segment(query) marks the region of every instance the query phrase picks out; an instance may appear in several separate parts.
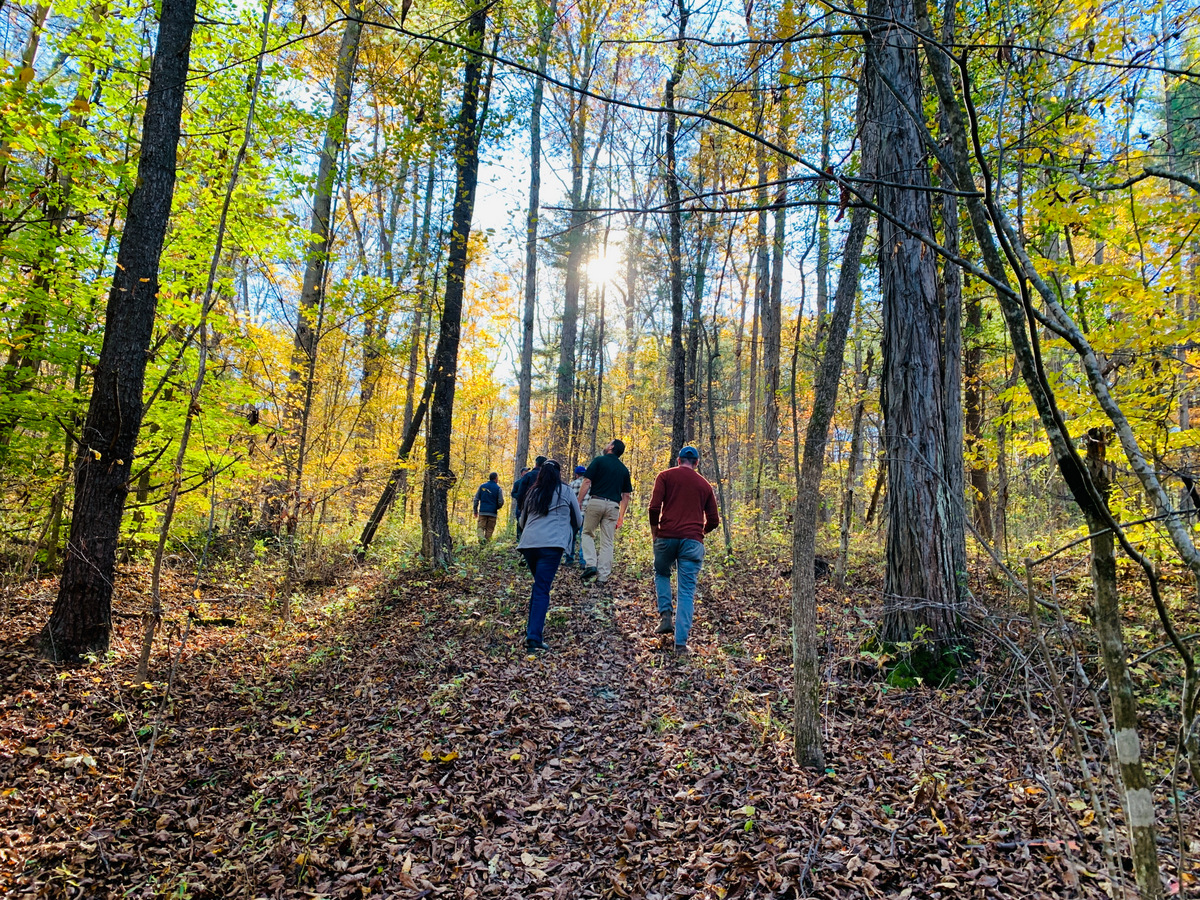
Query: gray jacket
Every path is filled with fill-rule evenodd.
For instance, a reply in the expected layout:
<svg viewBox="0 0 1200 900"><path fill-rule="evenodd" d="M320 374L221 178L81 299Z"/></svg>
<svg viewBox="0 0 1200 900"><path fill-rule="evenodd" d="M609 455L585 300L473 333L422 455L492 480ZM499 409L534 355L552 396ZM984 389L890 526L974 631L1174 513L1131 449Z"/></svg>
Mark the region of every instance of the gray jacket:
<svg viewBox="0 0 1200 900"><path fill-rule="evenodd" d="M552 502L547 516L540 516L532 507L532 502L524 504L521 515L522 535L517 549L550 548L561 548L569 552L573 551L575 531L572 527L572 509L577 523L582 523L582 514L576 497L567 484L560 484L558 496Z"/></svg>

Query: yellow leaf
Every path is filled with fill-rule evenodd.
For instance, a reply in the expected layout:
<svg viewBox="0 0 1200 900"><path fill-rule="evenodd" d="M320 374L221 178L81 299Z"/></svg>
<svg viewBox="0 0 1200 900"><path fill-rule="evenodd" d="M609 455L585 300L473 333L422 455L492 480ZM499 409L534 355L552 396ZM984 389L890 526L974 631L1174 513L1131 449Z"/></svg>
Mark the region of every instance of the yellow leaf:
<svg viewBox="0 0 1200 900"><path fill-rule="evenodd" d="M944 823L931 808L930 813L934 821L936 822L944 836L948 834L948 829Z"/></svg>
<svg viewBox="0 0 1200 900"><path fill-rule="evenodd" d="M421 752L421 759L427 762L432 761L433 757L433 751L427 748Z"/></svg>
<svg viewBox="0 0 1200 900"><path fill-rule="evenodd" d="M440 762L445 764L450 763L459 758L460 754L456 751L452 751L438 758Z"/></svg>
<svg viewBox="0 0 1200 900"><path fill-rule="evenodd" d="M194 598L198 600L201 599L201 592L198 588L194 590L193 594Z"/></svg>
<svg viewBox="0 0 1200 900"><path fill-rule="evenodd" d="M29 66L25 66L20 71L18 75L18 79L21 84L27 84L34 79L36 73L33 67Z"/></svg>
<svg viewBox="0 0 1200 900"><path fill-rule="evenodd" d="M1079 818L1079 823L1082 827L1086 827L1092 824L1095 818L1095 813L1093 809L1089 809Z"/></svg>
<svg viewBox="0 0 1200 900"><path fill-rule="evenodd" d="M521 760L521 755L519 752L515 752L510 756L510 760L515 762Z"/></svg>

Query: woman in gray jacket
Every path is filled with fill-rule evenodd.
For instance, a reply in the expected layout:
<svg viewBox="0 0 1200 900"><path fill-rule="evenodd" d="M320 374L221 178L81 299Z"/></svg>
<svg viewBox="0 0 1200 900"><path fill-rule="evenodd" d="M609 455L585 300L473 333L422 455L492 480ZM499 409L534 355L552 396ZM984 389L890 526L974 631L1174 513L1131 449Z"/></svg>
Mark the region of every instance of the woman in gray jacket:
<svg viewBox="0 0 1200 900"><path fill-rule="evenodd" d="M522 530L517 549L522 553L533 576L525 646L528 651L543 651L549 649L543 640L544 625L549 606L550 590L564 552L570 555L573 549L575 533L582 521L582 515L575 494L562 481L560 464L555 460L548 460L542 465L537 479L525 496L521 508L520 519Z"/></svg>

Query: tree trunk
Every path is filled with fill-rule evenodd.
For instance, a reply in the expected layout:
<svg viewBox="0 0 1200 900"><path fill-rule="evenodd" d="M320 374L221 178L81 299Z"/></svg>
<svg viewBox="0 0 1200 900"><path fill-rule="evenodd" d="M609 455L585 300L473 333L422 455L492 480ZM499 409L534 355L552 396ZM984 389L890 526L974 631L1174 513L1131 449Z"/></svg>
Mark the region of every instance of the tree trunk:
<svg viewBox="0 0 1200 900"><path fill-rule="evenodd" d="M436 153L431 152L425 184L422 221L419 244L416 254L417 276L417 302L414 314L409 351L409 366L406 379L403 425L405 433L413 420L417 375L420 365L422 347L428 348L423 341L427 321L431 316L431 292L428 288L427 280L430 228L436 171ZM409 469L405 468L400 472L396 490L397 494L403 498L407 495ZM407 513L406 498L402 503L401 511L402 517ZM439 260L434 260L435 271ZM433 290L436 291L436 279Z"/></svg>
<svg viewBox="0 0 1200 900"><path fill-rule="evenodd" d="M702 319L702 307L706 286L707 270L715 238L717 213L713 211L699 229L699 247L695 255L696 267L694 277L686 346L686 406L684 443L695 444L699 441L700 405L699 376L701 332L704 327Z"/></svg>
<svg viewBox="0 0 1200 900"><path fill-rule="evenodd" d="M950 497L949 524L954 555L954 569L960 596L966 591L967 567L965 532L964 436L962 390L962 336L963 274L957 262L945 260L942 269L943 304L942 367L946 422L946 451L945 482ZM948 191L942 198L944 245L950 254L958 255L960 242L959 199ZM956 0L946 0L941 37L945 46L951 46L955 40ZM942 178L948 188L955 187L952 173L942 172ZM948 125L948 112L943 109L940 116L941 122Z"/></svg>
<svg viewBox="0 0 1200 900"><path fill-rule="evenodd" d="M933 235L929 180L921 132L910 113L923 109L913 0L871 0L867 13L875 23L867 48L873 69L871 107L880 127L879 197L879 266L883 305L884 442L888 459L888 520L883 635L885 642L909 642L919 634L941 648L956 644L960 638L957 605L958 590L951 507L956 501L946 488L947 457L946 430L948 400L941 374L943 350L936 258L916 235Z"/></svg>
<svg viewBox="0 0 1200 900"><path fill-rule="evenodd" d="M771 251L771 270L768 300L763 310L763 395L764 399L763 438L767 487L763 501L764 510L769 518L775 510L780 473L779 444L780 427L779 396L781 379L782 301L783 268L786 233L789 159L780 153L776 162L777 193L775 197L774 228ZM793 44L784 40L779 73L779 93L776 143L786 149L791 126L791 73L794 57ZM777 31L780 38L794 34L793 0L784 0L780 14Z"/></svg>
<svg viewBox="0 0 1200 900"><path fill-rule="evenodd" d="M794 713L794 747L798 763L813 769L825 768L820 726L819 699L820 684L814 568L816 532L820 498L820 486L830 425L836 405L846 338L858 288L861 253L870 217L868 209L859 206L853 212L844 250L825 349L815 380L813 404L806 432L794 513L791 604L793 631ZM876 170L880 136L867 114L866 85L870 82L869 71L863 74L858 105L859 128L862 134L862 156L860 167L864 180L872 178Z"/></svg>
<svg viewBox="0 0 1200 900"><path fill-rule="evenodd" d="M678 122L675 106L676 90L682 78L686 61L685 40L689 11L684 0L680 0L675 63L665 86L664 105L667 111L666 142L667 169L665 186L668 209L669 243L668 247L671 327L670 365L672 389L672 428L669 466L674 460L674 456L685 443L686 431L686 361L683 340L683 307L682 234L679 183L677 168L677 148Z"/></svg>
<svg viewBox="0 0 1200 900"><path fill-rule="evenodd" d="M1124 790L1124 803L1136 880L1142 897L1161 897L1153 795L1141 760L1136 698L1124 641L1118 590L1114 538L1107 521L1085 510L1091 540L1093 581L1095 601L1093 617L1099 640L1100 653L1108 680L1113 717L1115 752ZM1105 459L1106 443L1103 429L1090 429L1087 438L1087 462L1093 483L1106 503L1110 488Z"/></svg>
<svg viewBox="0 0 1200 900"><path fill-rule="evenodd" d="M173 198L181 116L195 16L195 0L164 0L144 115L137 183L129 203L106 313L105 332L76 463L74 513L60 588L50 619L40 635L41 651L55 661L75 660L88 653L106 653L111 630L111 598L118 536L142 414L145 370L157 303L159 264Z"/></svg>
<svg viewBox="0 0 1200 900"><path fill-rule="evenodd" d="M537 63L538 74L535 78L530 115L530 186L527 218L524 299L521 348L518 381L518 416L517 443L514 461L514 480L522 468L527 465L530 444L533 346L537 291L537 245L540 209L541 153L541 112L544 94L544 81L542 75L545 70L553 23L556 17L557 0L550 0L548 8L539 1L536 5L539 22L539 39Z"/></svg>
<svg viewBox="0 0 1200 900"><path fill-rule="evenodd" d="M477 184L480 123L477 119L482 75L482 58L468 51L465 59L463 97L457 130L455 153L457 172L442 315L430 379L434 382L429 418L422 511L423 553L434 566L447 567L452 561L453 544L450 533L447 499L456 477L449 467L459 343L468 253L468 244ZM487 6L480 6L470 16L465 43L470 48L481 48L486 22Z"/></svg>
<svg viewBox="0 0 1200 900"><path fill-rule="evenodd" d="M847 469L840 523L840 534L839 551L834 578L839 587L844 587L849 553L849 543L857 501L859 471L863 454L862 449L863 423L866 393L874 361L873 347L868 352L865 364L861 366L857 386L857 399L854 409L850 450L847 462Z"/></svg>
<svg viewBox="0 0 1200 900"><path fill-rule="evenodd" d="M292 368L290 380L298 396L306 397L309 392L307 381L316 358L319 336L315 327L329 256L332 204L338 176L338 158L346 137L353 84L362 29L362 0L350 0L347 20L338 51L332 100L313 193L310 229L311 237L306 250L305 267L299 303ZM298 404L293 397L290 414L298 420L307 418L307 401ZM297 428L303 431L303 421L297 421Z"/></svg>
<svg viewBox="0 0 1200 900"><path fill-rule="evenodd" d="M822 177L817 184L817 250L816 325L813 348L818 352L824 337L828 307L829 261L830 251L829 216L827 203L831 181ZM832 131L831 87L827 61L827 57L822 54L822 123L820 151L820 168L826 172L830 166Z"/></svg>
<svg viewBox="0 0 1200 900"><path fill-rule="evenodd" d="M986 449L983 443L983 424L985 408L983 375L982 318L982 307L979 297L973 294L966 302L965 307L968 340L964 354L964 451L969 464L969 476L972 498L972 520L975 528L988 544L995 541L992 523L991 494Z"/></svg>

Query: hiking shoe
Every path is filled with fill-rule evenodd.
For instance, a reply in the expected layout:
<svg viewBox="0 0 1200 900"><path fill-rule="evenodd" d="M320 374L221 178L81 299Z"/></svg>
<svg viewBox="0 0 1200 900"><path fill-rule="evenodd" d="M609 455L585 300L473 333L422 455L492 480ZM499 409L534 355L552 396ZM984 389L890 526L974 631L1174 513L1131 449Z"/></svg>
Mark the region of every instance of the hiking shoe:
<svg viewBox="0 0 1200 900"><path fill-rule="evenodd" d="M528 652L544 652L550 649L544 641L528 639L525 642L525 650Z"/></svg>
<svg viewBox="0 0 1200 900"><path fill-rule="evenodd" d="M597 568L593 566L587 566L580 575L581 581L587 582L597 578L598 574Z"/></svg>
<svg viewBox="0 0 1200 900"><path fill-rule="evenodd" d="M676 656L684 656L691 655L692 652L686 644L680 644L676 643L674 646L674 652Z"/></svg>
<svg viewBox="0 0 1200 900"><path fill-rule="evenodd" d="M661 622L654 633L657 635L666 635L674 633L673 615L670 613L660 613Z"/></svg>

